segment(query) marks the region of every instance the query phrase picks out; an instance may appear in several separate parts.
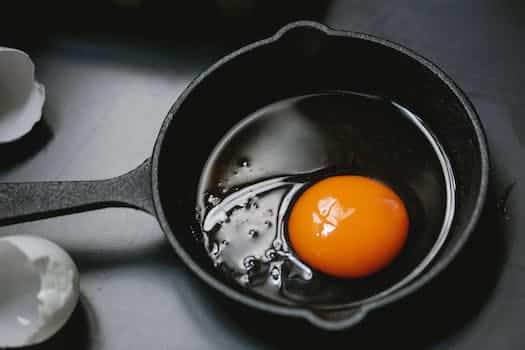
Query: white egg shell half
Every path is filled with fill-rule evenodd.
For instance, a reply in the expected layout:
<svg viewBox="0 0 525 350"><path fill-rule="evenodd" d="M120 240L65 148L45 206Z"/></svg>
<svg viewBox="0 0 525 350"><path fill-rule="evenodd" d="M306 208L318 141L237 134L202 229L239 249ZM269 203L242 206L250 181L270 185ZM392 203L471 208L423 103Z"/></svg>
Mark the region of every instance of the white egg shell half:
<svg viewBox="0 0 525 350"><path fill-rule="evenodd" d="M69 255L61 248L55 244L45 239L29 236L9 236L0 238L0 348L9 348L25 346L41 343L49 338L62 328L71 315L79 300L79 275L75 264Z"/></svg>
<svg viewBox="0 0 525 350"><path fill-rule="evenodd" d="M4 47L0 47L0 143L5 143L14 141L27 134L42 117L42 110L45 100L45 90L44 86L36 81L34 77L35 66L29 55L22 51L16 49Z"/></svg>

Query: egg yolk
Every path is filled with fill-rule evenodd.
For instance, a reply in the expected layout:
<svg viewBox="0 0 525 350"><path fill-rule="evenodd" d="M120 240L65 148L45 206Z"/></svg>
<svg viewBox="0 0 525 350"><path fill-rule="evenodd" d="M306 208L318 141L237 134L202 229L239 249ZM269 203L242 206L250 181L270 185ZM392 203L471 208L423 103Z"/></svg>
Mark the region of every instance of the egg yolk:
<svg viewBox="0 0 525 350"><path fill-rule="evenodd" d="M400 252L408 236L409 220L407 211L400 197L390 188L378 181L360 176L334 176L322 180L309 187L297 200L291 210L288 222L288 234L292 247L301 259L312 267L327 274L339 277L362 277L375 273L387 266Z"/></svg>

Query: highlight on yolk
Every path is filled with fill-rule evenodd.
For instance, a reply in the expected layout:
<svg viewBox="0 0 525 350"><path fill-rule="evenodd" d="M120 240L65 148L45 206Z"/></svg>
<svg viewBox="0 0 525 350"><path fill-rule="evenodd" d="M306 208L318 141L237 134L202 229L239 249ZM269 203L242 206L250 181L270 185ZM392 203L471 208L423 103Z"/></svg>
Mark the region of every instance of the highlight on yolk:
<svg viewBox="0 0 525 350"><path fill-rule="evenodd" d="M298 256L306 263L312 267L327 274L339 277L362 277L375 273L387 266L400 253L408 236L409 218L405 205L394 191L380 182L363 176L336 176L326 178L312 185L298 198L291 210L288 222L288 233L291 244Z"/></svg>

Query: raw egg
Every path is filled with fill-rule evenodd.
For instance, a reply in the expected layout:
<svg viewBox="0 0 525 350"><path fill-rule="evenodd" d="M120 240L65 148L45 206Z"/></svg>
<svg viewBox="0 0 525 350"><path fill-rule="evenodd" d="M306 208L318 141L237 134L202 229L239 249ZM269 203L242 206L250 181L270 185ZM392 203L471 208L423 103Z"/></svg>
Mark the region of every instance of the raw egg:
<svg viewBox="0 0 525 350"><path fill-rule="evenodd" d="M327 274L339 277L363 277L377 272L387 266L400 253L408 235L409 217L403 201L392 189L378 181L360 176L332 176L324 179L314 184L301 194L291 209L288 222L288 233L291 244L297 255L308 265Z"/></svg>
<svg viewBox="0 0 525 350"><path fill-rule="evenodd" d="M196 197L195 222L191 229L210 258L210 262L225 279L262 297L291 305L328 305L354 303L371 298L412 279L428 261L422 254L433 249L434 240L427 239L432 229L440 224L442 208L438 205L429 207L422 191L430 191L440 198L439 179L428 174L439 174L440 164L434 157L441 147L419 117L406 108L382 97L342 92L327 92L281 100L257 110L233 124L211 151L201 172ZM446 154L440 153L441 159L447 159ZM402 143L399 137L402 130Z"/></svg>

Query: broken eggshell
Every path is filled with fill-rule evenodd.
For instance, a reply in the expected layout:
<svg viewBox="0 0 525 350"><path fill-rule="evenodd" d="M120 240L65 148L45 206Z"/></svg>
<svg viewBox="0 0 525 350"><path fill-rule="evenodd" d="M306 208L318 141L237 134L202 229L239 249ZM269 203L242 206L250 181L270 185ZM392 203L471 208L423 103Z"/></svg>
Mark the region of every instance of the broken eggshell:
<svg viewBox="0 0 525 350"><path fill-rule="evenodd" d="M75 264L71 258L62 248L47 240L40 238L28 236L8 236L0 238L0 348L11 348L31 345L40 343L48 339L61 329L70 317L78 302L79 296L79 275Z"/></svg>
<svg viewBox="0 0 525 350"><path fill-rule="evenodd" d="M45 100L45 89L43 85L34 80L34 74L35 69L34 64L29 55L22 51L16 49L4 47L0 47L0 143L5 143L15 141L28 133L41 118L43 105Z"/></svg>

